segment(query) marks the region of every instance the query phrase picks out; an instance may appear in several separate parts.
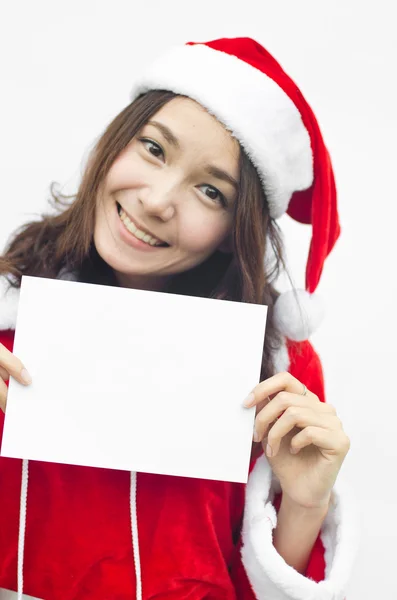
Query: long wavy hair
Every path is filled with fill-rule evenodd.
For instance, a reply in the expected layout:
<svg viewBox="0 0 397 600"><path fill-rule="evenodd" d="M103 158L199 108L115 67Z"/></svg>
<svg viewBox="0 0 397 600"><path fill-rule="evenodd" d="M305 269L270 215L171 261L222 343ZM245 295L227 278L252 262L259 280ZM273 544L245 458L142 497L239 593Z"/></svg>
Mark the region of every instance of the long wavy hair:
<svg viewBox="0 0 397 600"><path fill-rule="evenodd" d="M56 278L61 269L78 270L83 281L118 285L111 270L97 254L93 240L95 211L98 194L112 163L151 117L176 95L171 91L153 90L140 96L123 110L108 126L91 151L77 193L70 197L54 191L54 181L50 186L50 204L56 209L55 214L42 214L40 220L27 223L15 232L0 259L0 275L5 275L11 287L20 287L22 275ZM268 305L268 314L261 373L262 380L274 374L274 355L281 343L281 337L273 323L273 306L278 294L273 284L281 269L285 269L281 233L276 222L269 215L268 204L256 170L240 145L239 174L240 183L237 200L234 206L233 253L225 254L217 251L202 264L173 278L168 292Z"/></svg>

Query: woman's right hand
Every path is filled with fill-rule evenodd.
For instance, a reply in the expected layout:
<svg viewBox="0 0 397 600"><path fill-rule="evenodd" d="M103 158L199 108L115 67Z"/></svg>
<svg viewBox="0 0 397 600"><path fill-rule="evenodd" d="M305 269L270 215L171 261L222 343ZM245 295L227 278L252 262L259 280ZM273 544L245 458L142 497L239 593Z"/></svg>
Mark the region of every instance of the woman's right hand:
<svg viewBox="0 0 397 600"><path fill-rule="evenodd" d="M24 385L29 385L31 382L31 377L21 361L15 356L2 344L0 344L0 409L5 412L7 400L8 389L5 382L8 381L11 376Z"/></svg>

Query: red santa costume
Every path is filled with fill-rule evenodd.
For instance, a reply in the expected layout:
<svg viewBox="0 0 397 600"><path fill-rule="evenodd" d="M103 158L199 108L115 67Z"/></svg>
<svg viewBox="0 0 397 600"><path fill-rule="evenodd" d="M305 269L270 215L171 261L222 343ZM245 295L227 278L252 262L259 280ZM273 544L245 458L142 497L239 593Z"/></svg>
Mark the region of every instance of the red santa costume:
<svg viewBox="0 0 397 600"><path fill-rule="evenodd" d="M207 599L316 600L343 600L354 553L351 516L338 482L333 490L331 505L303 576L288 565L273 547L272 532L276 525L281 490L262 451L252 457L248 485L224 482L0 458L0 600L32 597L47 600ZM243 38L188 44L173 49L153 63L134 83L131 100L150 89L170 90L197 100L239 140L259 172L273 219L287 212L295 219L312 225L312 238L306 273L306 292L282 294L275 305L275 323L285 340L274 358L276 372L288 370L324 402L324 384L320 361L308 339L320 316L312 295L319 281L324 261L339 235L335 182L330 159L313 112L292 80L270 54L253 39ZM2 276L0 302L0 342L12 351L19 291L10 287ZM59 278L79 279L79 273L62 271ZM0 411L0 441L4 416Z"/></svg>

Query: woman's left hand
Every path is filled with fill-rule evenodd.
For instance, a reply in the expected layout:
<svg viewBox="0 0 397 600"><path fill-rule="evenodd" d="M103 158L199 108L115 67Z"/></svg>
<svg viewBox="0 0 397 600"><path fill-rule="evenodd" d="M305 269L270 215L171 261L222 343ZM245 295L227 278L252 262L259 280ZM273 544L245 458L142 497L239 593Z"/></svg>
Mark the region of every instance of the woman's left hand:
<svg viewBox="0 0 397 600"><path fill-rule="evenodd" d="M280 373L258 384L247 399L246 406L257 406L254 435L254 441L261 442L272 470L279 480L283 492L294 504L307 508L323 507L328 505L332 489L344 459L350 447L350 441L345 432L333 406L322 402L298 380L288 373Z"/></svg>

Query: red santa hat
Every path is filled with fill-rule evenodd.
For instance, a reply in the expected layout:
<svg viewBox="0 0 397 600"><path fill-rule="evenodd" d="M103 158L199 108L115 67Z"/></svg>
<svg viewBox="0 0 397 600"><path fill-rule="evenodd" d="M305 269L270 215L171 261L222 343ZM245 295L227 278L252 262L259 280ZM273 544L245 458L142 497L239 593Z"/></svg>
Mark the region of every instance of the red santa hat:
<svg viewBox="0 0 397 600"><path fill-rule="evenodd" d="M135 79L131 93L131 101L151 89L169 90L192 98L202 105L222 123L240 143L257 169L269 206L270 216L275 219L287 212L294 220L312 225L312 236L306 268L306 290L290 290L280 295L274 307L275 325L290 339L301 341L308 338L317 327L322 317L322 308L313 295L319 282L325 260L340 234L335 181L330 157L314 114L297 86L268 51L255 40L248 38L223 38L208 42L191 42L172 48L154 61Z"/></svg>

